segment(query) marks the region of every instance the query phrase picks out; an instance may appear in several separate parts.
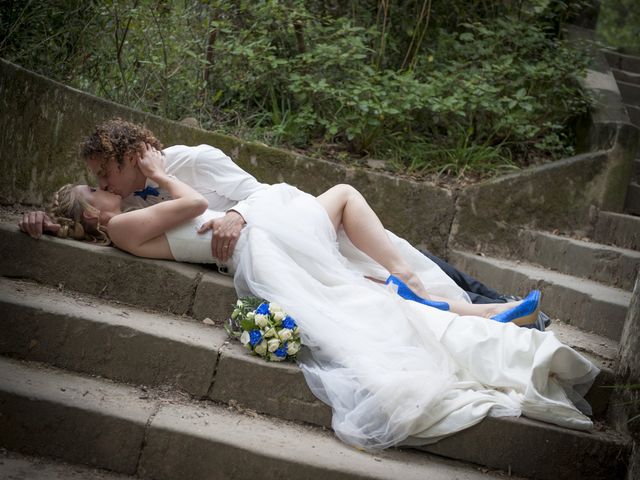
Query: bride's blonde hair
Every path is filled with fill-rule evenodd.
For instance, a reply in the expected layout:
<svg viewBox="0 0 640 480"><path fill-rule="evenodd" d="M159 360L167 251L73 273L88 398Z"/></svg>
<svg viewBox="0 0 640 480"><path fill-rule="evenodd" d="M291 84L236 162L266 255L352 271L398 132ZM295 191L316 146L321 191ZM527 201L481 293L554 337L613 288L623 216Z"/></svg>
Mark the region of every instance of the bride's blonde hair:
<svg viewBox="0 0 640 480"><path fill-rule="evenodd" d="M109 245L111 242L104 227L100 225L99 216L99 210L92 206L78 190L74 184L67 184L54 193L48 212L53 221L61 225L61 227L57 233L57 237L66 238L70 237L77 240ZM85 211L91 212L98 220L97 226L90 224L83 215Z"/></svg>

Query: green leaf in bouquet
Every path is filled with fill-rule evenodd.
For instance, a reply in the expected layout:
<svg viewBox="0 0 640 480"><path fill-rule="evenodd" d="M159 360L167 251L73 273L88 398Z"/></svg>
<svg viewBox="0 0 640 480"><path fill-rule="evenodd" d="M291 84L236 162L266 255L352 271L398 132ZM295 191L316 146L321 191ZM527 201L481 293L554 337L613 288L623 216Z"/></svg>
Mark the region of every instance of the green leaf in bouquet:
<svg viewBox="0 0 640 480"><path fill-rule="evenodd" d="M254 329L257 328L255 323L253 319L245 318L243 318L240 322L240 324L243 330L249 331Z"/></svg>

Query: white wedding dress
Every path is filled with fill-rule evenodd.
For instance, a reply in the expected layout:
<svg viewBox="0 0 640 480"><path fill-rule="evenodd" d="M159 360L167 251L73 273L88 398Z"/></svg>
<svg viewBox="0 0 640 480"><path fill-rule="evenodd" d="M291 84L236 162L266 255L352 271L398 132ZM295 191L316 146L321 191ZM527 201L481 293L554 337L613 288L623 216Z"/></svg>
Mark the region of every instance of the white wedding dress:
<svg viewBox="0 0 640 480"><path fill-rule="evenodd" d="M400 298L392 287L365 280L364 275L385 279L389 272L352 245L342 230L337 233L317 199L282 183L264 190L246 218L247 223L236 247L230 268L235 270L235 285L239 296L254 295L279 304L298 322L304 346L297 360L313 393L333 409L332 427L342 441L364 448L382 448L402 444L427 444L478 423L487 416L525 416L585 431L592 427L589 406L582 398L600 370L578 353L559 342L553 333L527 329L478 317L460 316ZM431 261L406 242L389 232L391 239L413 267L429 292L452 299L469 301L467 295ZM167 234L175 259L196 262L212 262L208 238L194 234L202 219L198 220ZM192 247L202 241L203 248Z"/></svg>

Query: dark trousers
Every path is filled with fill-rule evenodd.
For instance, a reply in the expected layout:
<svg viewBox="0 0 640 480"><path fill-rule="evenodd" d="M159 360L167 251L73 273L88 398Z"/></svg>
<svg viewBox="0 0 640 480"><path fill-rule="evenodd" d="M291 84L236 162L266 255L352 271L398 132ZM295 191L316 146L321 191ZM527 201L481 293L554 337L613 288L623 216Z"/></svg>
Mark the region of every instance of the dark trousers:
<svg viewBox="0 0 640 480"><path fill-rule="evenodd" d="M508 301L504 296L467 274L458 270L447 262L427 251L420 250L421 252L439 266L449 277L453 279L455 283L468 293L473 304L498 303L504 303Z"/></svg>

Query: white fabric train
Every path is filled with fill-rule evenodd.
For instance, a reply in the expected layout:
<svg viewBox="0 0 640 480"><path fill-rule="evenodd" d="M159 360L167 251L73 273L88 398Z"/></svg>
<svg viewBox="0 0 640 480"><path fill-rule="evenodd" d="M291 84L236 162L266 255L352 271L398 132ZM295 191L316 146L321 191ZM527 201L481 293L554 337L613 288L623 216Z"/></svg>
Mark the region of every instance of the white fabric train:
<svg viewBox="0 0 640 480"><path fill-rule="evenodd" d="M503 416L524 415L570 428L589 429L593 424L575 405L590 414L589 405L581 398L600 371L577 352L559 342L553 333L527 329L478 317L460 316L401 299L391 287L371 282L364 275L386 279L387 272L367 256L355 248L343 232L336 233L325 211L313 197L282 183L266 189L248 214L247 222L234 253L235 283L239 296L255 295L280 304L299 324L304 348L299 355L299 364L312 391L333 409L332 425L337 436L347 443L368 449L383 448L400 444L426 444L476 424L488 415ZM390 237L414 268L429 291L448 298L468 301L466 294L432 262L406 242L389 232Z"/></svg>

